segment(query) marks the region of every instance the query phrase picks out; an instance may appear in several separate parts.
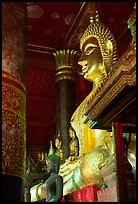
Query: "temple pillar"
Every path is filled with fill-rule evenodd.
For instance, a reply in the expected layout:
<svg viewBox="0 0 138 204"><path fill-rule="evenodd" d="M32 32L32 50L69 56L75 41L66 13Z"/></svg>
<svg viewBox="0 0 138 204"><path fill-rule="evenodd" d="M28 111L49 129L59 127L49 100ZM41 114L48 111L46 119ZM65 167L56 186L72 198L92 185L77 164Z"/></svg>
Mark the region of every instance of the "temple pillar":
<svg viewBox="0 0 138 204"><path fill-rule="evenodd" d="M11 2L2 2L2 201L7 202L7 201L14 202L23 202L24 181L26 168L26 99L25 76L26 75L25 68L25 60L26 38L26 23L27 15L26 11L27 7L25 2Z"/></svg>
<svg viewBox="0 0 138 204"><path fill-rule="evenodd" d="M76 107L75 100L75 61L76 51L67 49L68 50L63 50L57 51L53 53L55 58L56 64L56 77L57 97L57 125L56 123L57 128L56 133L60 132L60 134L62 141L62 147L64 156L63 160L65 161L69 156L69 144L70 140L69 133L70 123L70 119Z"/></svg>
<svg viewBox="0 0 138 204"><path fill-rule="evenodd" d="M129 201L128 194L128 189L126 173L125 153L124 144L123 135L122 124L120 122L116 121L115 121L112 123L113 137L114 135L115 149L116 167L117 169L117 193L118 201L121 202L127 202Z"/></svg>

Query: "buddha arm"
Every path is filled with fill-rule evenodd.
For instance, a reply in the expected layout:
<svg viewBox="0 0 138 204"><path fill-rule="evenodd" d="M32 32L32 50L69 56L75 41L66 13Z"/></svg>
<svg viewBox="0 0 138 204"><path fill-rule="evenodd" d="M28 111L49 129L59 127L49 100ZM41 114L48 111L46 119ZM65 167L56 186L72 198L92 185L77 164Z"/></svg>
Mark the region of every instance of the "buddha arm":
<svg viewBox="0 0 138 204"><path fill-rule="evenodd" d="M51 192L49 197L48 195L46 198L46 202L56 202L60 201L61 197L62 199L63 193L63 180L62 176L58 175L57 176L55 179L55 183L54 181L55 185L54 187L53 185L53 189L55 186L56 190L55 188L55 194Z"/></svg>

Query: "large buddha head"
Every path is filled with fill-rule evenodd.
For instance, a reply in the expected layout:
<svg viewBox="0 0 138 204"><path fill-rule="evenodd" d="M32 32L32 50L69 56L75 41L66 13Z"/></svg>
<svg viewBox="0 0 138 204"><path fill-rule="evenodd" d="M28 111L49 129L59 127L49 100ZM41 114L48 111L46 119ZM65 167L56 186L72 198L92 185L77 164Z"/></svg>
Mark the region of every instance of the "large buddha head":
<svg viewBox="0 0 138 204"><path fill-rule="evenodd" d="M82 67L82 71L86 79L93 82L96 82L96 80L102 80L102 76L107 76L108 72L110 72L112 69L117 60L117 53L116 44L113 36L109 30L100 22L97 10L94 16L95 17L90 17L90 24L89 24L80 40L80 46L81 52L82 50L81 56L78 62Z"/></svg>

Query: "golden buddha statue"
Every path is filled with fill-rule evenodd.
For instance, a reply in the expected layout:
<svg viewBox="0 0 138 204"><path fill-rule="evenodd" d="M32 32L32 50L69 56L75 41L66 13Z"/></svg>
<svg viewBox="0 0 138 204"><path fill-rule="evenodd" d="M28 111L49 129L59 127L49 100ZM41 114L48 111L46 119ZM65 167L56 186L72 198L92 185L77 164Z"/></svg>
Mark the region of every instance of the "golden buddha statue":
<svg viewBox="0 0 138 204"><path fill-rule="evenodd" d="M106 75L113 67L113 66L117 61L117 53L116 44L113 36L109 30L109 29L104 26L100 21L97 10L96 13L94 17L90 17L90 23L80 40L80 48L82 52L82 55L78 63L82 66L82 70L85 75L84 77L88 80L88 79L93 82L97 77L101 77L101 74L105 73ZM93 78L87 78L91 76Z"/></svg>
<svg viewBox="0 0 138 204"><path fill-rule="evenodd" d="M76 190L84 187L91 184L97 184L101 185L104 184L103 178L101 177L100 172L99 164L104 163L108 158L112 157L114 150L114 148L112 140L111 133L108 133L105 137L105 139L97 141L98 139L96 136L95 139L96 146L87 153L77 157L75 160L71 160L67 159L65 163L60 166L59 174L63 177L63 184L64 182L63 191L63 195L66 195ZM104 130L103 133L104 135Z"/></svg>
<svg viewBox="0 0 138 204"><path fill-rule="evenodd" d="M116 44L113 36L109 30L101 23L99 19L98 12L96 12L95 16L90 18L90 23L87 28L80 40L80 48L82 52L80 58L78 62L82 67L82 71L84 75L84 78L92 82L93 82L93 88L91 92L78 107L72 116L70 121L71 125L75 131L77 136L79 140L79 155L78 160L71 161L67 160L64 164L60 166L59 174L63 176L64 187L63 188L63 195L73 192L75 190L91 184L97 184L101 185L105 183L100 173L100 164L107 165L114 160L114 143L111 136L111 133L104 130L95 130L91 129L85 124L83 124L83 117L85 112L85 108L88 102L94 97L98 90L101 86L108 75L112 70L114 65L117 61L117 53ZM85 147L88 146L88 148Z"/></svg>
<svg viewBox="0 0 138 204"><path fill-rule="evenodd" d="M60 163L64 162L63 161L63 153L62 146L62 142L60 138L60 132L58 132L57 137L55 139L55 144L56 150L55 154L60 157Z"/></svg>
<svg viewBox="0 0 138 204"><path fill-rule="evenodd" d="M76 138L76 134L73 128L71 127L70 126L69 133L71 140L69 144L70 154L70 158L69 156L70 160L74 160L78 157L79 153L79 142L77 136Z"/></svg>
<svg viewBox="0 0 138 204"><path fill-rule="evenodd" d="M52 144L52 141L50 141L50 146L48 155L50 155L54 153L55 151Z"/></svg>
<svg viewBox="0 0 138 204"><path fill-rule="evenodd" d="M87 104L96 93L112 69L117 60L117 53L115 41L110 31L100 22L97 11L95 16L90 18L90 24L87 28L80 40L80 46L82 53L78 63L82 66L82 71L84 74L84 78L92 82L93 82L93 89L91 92L78 107L72 116L70 121L71 125L76 133L79 143L79 155L75 160L67 159L65 163L60 165L59 173L63 178L63 195L66 195L76 190L84 187L91 184L96 184L100 185L104 184L104 180L100 174L100 169L102 166L109 165L114 159L114 143L111 136L111 133L104 130L97 130L90 129L87 125L83 123L83 117L85 112L85 108ZM72 148L70 143L71 151L74 151L75 147Z"/></svg>
<svg viewBox="0 0 138 204"><path fill-rule="evenodd" d="M97 10L95 16L90 18L90 23L80 40L80 48L82 52L81 56L79 60L78 64L82 66L82 71L84 75L84 78L92 82L93 82L93 89L91 94L87 100L89 101L91 97L93 97L97 91L100 86L101 88L101 86L108 74L112 70L114 65L117 61L117 53L116 44L113 36L109 30L100 22Z"/></svg>

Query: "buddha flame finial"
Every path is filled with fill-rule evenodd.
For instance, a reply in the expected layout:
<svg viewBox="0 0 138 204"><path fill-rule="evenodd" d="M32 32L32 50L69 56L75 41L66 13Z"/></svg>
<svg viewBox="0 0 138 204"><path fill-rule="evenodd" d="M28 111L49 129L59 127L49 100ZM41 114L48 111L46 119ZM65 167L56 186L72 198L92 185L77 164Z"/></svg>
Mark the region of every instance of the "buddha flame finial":
<svg viewBox="0 0 138 204"><path fill-rule="evenodd" d="M50 147L49 151L48 156L55 153L55 151L52 145L52 141L50 141Z"/></svg>
<svg viewBox="0 0 138 204"><path fill-rule="evenodd" d="M96 11L94 16L90 17L90 23L93 24L95 20L97 23L99 20L99 16L98 11Z"/></svg>

